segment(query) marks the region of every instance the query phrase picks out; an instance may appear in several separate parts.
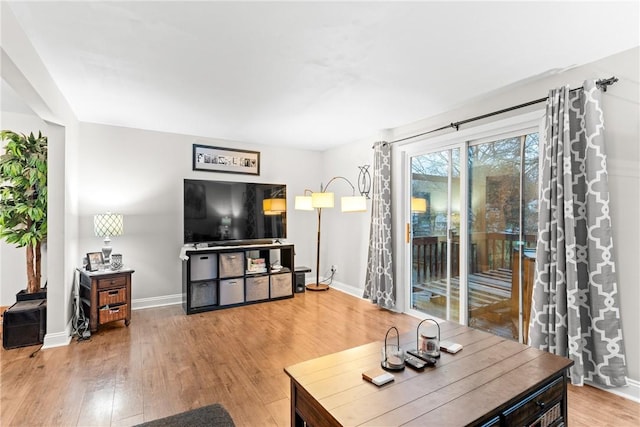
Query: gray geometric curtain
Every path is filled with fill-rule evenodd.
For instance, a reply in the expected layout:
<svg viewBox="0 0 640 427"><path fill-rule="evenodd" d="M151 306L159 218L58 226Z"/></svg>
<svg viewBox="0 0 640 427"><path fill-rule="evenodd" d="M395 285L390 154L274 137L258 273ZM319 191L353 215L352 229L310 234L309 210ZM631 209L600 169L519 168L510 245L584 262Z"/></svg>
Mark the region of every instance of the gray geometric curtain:
<svg viewBox="0 0 640 427"><path fill-rule="evenodd" d="M572 359L575 365L569 370L572 384L581 385L587 380L605 386L626 386L627 369L622 331L618 289L614 262L607 173L603 136L604 125L600 91L594 81L585 81L583 90L571 91L566 87L550 91L546 116L546 140L544 144L539 201L539 228L529 340L530 345Z"/></svg>
<svg viewBox="0 0 640 427"><path fill-rule="evenodd" d="M396 305L396 291L393 279L391 220L391 148L389 143L377 141L374 145L374 157L372 187L372 212L370 228L370 236L365 286L363 297L369 299L381 307L388 309L394 309Z"/></svg>

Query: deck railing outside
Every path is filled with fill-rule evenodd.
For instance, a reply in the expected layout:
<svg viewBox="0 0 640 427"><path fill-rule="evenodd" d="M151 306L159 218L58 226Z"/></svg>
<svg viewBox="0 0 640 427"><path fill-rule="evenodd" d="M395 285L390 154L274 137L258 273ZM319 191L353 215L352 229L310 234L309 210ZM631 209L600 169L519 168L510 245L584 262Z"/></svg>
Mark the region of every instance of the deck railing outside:
<svg viewBox="0 0 640 427"><path fill-rule="evenodd" d="M497 233L473 233L471 237L470 273L475 273L501 269L511 270L513 263L513 257L514 249L519 249L519 235L515 233ZM422 281L434 278L441 278L446 276L447 263L447 242L445 236L419 236L413 238L413 265L416 271L416 278ZM451 273L453 277L459 275L459 240L457 236L452 240L451 263ZM527 234L525 238L526 245L534 245L536 240L535 234Z"/></svg>

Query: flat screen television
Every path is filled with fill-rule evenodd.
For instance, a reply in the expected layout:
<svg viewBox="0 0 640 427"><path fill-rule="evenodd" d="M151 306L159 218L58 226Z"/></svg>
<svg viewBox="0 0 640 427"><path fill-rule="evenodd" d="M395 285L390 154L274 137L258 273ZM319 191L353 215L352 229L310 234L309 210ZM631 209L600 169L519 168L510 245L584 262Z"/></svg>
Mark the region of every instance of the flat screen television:
<svg viewBox="0 0 640 427"><path fill-rule="evenodd" d="M207 243L213 245L261 243L286 238L286 208L265 212L263 201L267 199L286 199L286 185L279 184L236 182L205 180L184 179L184 244Z"/></svg>

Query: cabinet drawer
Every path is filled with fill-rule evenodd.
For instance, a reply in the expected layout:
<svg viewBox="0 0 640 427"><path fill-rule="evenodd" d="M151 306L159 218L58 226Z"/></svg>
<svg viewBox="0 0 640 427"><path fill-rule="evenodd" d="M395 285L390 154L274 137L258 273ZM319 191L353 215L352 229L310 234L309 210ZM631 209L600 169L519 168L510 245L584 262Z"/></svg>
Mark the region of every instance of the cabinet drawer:
<svg viewBox="0 0 640 427"><path fill-rule="evenodd" d="M220 305L227 305L240 303L244 302L244 279L241 278L237 279L229 279L220 281Z"/></svg>
<svg viewBox="0 0 640 427"><path fill-rule="evenodd" d="M191 307L200 307L212 305L217 305L217 281L207 281L205 282L201 282L191 283Z"/></svg>
<svg viewBox="0 0 640 427"><path fill-rule="evenodd" d="M244 272L244 264L245 264L243 252L235 252L233 253L225 253L219 254L219 272L221 278L236 277L243 276Z"/></svg>
<svg viewBox="0 0 640 427"><path fill-rule="evenodd" d="M560 410L562 403L564 385L562 376L541 390L528 397L511 409L505 411L504 418L506 425L527 425L532 422L541 417L547 412L551 410L555 413L559 412L561 417L562 411L556 411L554 404L560 403ZM551 424L555 420L546 420Z"/></svg>
<svg viewBox="0 0 640 427"><path fill-rule="evenodd" d="M192 281L197 280L208 280L217 278L217 254L195 254L193 255L189 255L190 259L190 278Z"/></svg>
<svg viewBox="0 0 640 427"><path fill-rule="evenodd" d="M257 277L251 277L246 279L246 301L254 301L261 300L269 298L269 276L259 276Z"/></svg>
<svg viewBox="0 0 640 427"><path fill-rule="evenodd" d="M114 277L101 279L97 279L97 289L101 289L118 287L122 287L126 286L126 277L123 275Z"/></svg>
<svg viewBox="0 0 640 427"><path fill-rule="evenodd" d="M101 307L107 305L111 305L126 302L126 288L119 288L115 289L99 291L98 302L98 306Z"/></svg>
<svg viewBox="0 0 640 427"><path fill-rule="evenodd" d="M271 298L274 298L292 295L292 273L285 273L283 274L276 274L271 276Z"/></svg>
<svg viewBox="0 0 640 427"><path fill-rule="evenodd" d="M127 312L128 308L127 304L123 304L118 306L101 308L98 315L99 317L99 323L102 324L114 321L121 320L125 320L127 316Z"/></svg>

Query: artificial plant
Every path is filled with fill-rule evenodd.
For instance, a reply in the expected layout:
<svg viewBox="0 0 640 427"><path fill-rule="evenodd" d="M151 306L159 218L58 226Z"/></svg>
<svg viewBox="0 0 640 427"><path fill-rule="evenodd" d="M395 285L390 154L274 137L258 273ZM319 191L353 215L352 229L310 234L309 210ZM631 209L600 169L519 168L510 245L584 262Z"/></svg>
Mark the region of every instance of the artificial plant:
<svg viewBox="0 0 640 427"><path fill-rule="evenodd" d="M6 143L3 154L0 158L0 238L4 239L7 243L14 244L18 247L26 247L27 294L40 291L41 273L41 244L46 240L47 234L47 138L39 132L37 137L32 133L28 136L3 129L0 133L2 141Z"/></svg>

